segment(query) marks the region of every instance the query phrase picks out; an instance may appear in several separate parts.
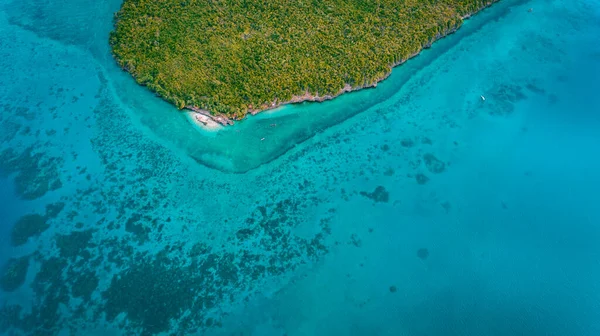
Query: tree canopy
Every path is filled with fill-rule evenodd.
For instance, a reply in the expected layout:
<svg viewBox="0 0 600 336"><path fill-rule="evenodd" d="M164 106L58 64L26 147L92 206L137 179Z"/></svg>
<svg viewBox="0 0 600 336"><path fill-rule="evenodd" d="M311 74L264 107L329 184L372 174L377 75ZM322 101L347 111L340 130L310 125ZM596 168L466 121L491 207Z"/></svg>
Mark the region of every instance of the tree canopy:
<svg viewBox="0 0 600 336"><path fill-rule="evenodd" d="M179 108L191 106L239 119L250 111L258 111L307 93L320 96L337 94L347 85L355 88L374 84L389 74L393 66L405 60L441 36L459 27L464 17L497 0L267 0L125 0L121 9L116 15L115 29L109 39L117 62L139 82Z"/></svg>

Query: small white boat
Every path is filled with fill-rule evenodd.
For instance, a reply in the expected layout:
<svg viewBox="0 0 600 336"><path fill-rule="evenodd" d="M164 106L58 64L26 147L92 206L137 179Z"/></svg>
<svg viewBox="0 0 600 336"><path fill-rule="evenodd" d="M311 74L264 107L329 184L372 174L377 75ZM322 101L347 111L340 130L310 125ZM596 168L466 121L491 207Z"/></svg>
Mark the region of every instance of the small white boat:
<svg viewBox="0 0 600 336"><path fill-rule="evenodd" d="M480 96L483 102L484 101L486 100L484 96L483 95Z"/></svg>

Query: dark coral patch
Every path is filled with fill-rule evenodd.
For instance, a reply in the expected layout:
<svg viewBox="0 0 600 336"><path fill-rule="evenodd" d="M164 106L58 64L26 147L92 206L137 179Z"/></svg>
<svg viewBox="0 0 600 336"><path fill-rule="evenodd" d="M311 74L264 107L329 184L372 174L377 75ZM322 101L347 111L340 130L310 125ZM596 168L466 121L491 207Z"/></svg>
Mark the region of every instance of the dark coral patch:
<svg viewBox="0 0 600 336"><path fill-rule="evenodd" d="M81 256L85 258L90 257L87 255L82 255L86 248L96 246L89 243L92 238L92 235L94 231L90 229L85 231L74 231L67 235L58 235L56 238L56 243L61 257L69 259L70 258L76 258L77 256Z"/></svg>
<svg viewBox="0 0 600 336"><path fill-rule="evenodd" d="M135 213L129 218L125 224L126 231L132 233L135 237L138 242L143 243L149 239L149 235L152 230L148 225L151 220L151 218L147 216L143 216L139 214Z"/></svg>
<svg viewBox="0 0 600 336"><path fill-rule="evenodd" d="M429 178L425 175L421 173L419 173L415 175L415 178L416 180L419 185L423 185L427 183L429 180Z"/></svg>
<svg viewBox="0 0 600 336"><path fill-rule="evenodd" d="M422 260L424 260L428 258L430 253L429 254L429 250L426 248L421 248L417 250L417 256Z"/></svg>
<svg viewBox="0 0 600 336"><path fill-rule="evenodd" d="M408 148L413 147L415 145L414 140L413 140L410 138L405 138L401 140L401 145Z"/></svg>
<svg viewBox="0 0 600 336"><path fill-rule="evenodd" d="M444 172L445 170L445 163L440 160L432 154L428 153L429 154L425 154L423 158L424 158L425 164L428 170L432 173L438 174Z"/></svg>
<svg viewBox="0 0 600 336"><path fill-rule="evenodd" d="M43 232L49 228L46 216L42 216L38 214L32 214L28 215L24 215L16 222L11 231L11 239L13 246L19 246L25 244L28 240L28 239L39 235Z"/></svg>
<svg viewBox="0 0 600 336"><path fill-rule="evenodd" d="M95 291L98 285L99 281L98 277L92 272L87 272L82 274L81 274L74 279L71 292L74 297L81 297L89 301L93 292Z"/></svg>
<svg viewBox="0 0 600 336"><path fill-rule="evenodd" d="M56 203L50 204L46 206L46 216L49 218L54 218L64 209L65 205L66 204L62 202L58 202Z"/></svg>
<svg viewBox="0 0 600 336"><path fill-rule="evenodd" d="M50 157L42 152L35 152L32 146L21 153L17 153L12 149L6 149L0 153L0 175L16 174L14 180L17 194L24 199L31 200L41 197L48 192L62 187L60 176L59 168L64 162L63 158Z"/></svg>
<svg viewBox="0 0 600 336"><path fill-rule="evenodd" d="M224 289L215 291L210 294L206 292L214 286L213 282L219 279L211 270L219 272L222 270L215 255L211 255L215 258L207 257L201 264L195 264L196 267L183 267L165 257L159 257L153 260L145 258L135 263L126 271L114 277L109 288L102 295L106 301L105 309L107 321L113 321L120 313L125 312L130 322L142 329L141 335L152 335L169 330L171 320L179 317L182 312L190 308L197 318L202 318L201 314L204 309L213 307L217 302L223 300Z"/></svg>
<svg viewBox="0 0 600 336"><path fill-rule="evenodd" d="M370 199L376 202L387 203L389 200L389 192L382 186L377 186L375 190L373 192L369 192L361 191L360 194L361 195Z"/></svg>
<svg viewBox="0 0 600 336"><path fill-rule="evenodd" d="M3 291L10 292L14 291L21 286L24 282L26 277L27 271L29 264L29 256L25 256L20 258L12 258L7 262L3 268L1 277L0 278L0 287Z"/></svg>
<svg viewBox="0 0 600 336"><path fill-rule="evenodd" d="M523 88L517 85L512 85L502 84L497 87L492 91L490 96L493 101L493 104L485 104L489 114L495 116L505 116L509 115L513 113L515 109L515 104L520 101L528 97L523 93Z"/></svg>

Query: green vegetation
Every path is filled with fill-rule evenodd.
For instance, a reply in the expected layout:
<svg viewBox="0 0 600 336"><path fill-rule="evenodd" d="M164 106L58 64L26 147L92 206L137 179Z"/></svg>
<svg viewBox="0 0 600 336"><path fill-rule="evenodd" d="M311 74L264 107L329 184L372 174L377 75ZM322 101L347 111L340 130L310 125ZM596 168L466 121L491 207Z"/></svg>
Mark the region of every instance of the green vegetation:
<svg viewBox="0 0 600 336"><path fill-rule="evenodd" d="M180 108L192 106L240 119L248 112L262 110L306 94L315 96L336 95L347 85L356 88L372 85L387 76L393 66L407 59L440 37L459 27L463 17L497 0L300 0L296 1L274 0L264 1L246 0L125 0L122 8L116 15L116 28L110 38L114 54L119 64L133 75L137 81Z"/></svg>

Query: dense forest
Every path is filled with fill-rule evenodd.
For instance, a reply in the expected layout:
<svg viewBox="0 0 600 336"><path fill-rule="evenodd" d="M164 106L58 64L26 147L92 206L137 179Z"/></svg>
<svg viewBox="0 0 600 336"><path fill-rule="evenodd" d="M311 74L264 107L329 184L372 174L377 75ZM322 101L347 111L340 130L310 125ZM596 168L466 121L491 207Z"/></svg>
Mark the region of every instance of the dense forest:
<svg viewBox="0 0 600 336"><path fill-rule="evenodd" d="M115 29L109 38L117 62L139 82L180 108L192 106L238 119L250 111L262 110L306 93L320 96L337 94L347 84L354 88L371 85L385 77L393 66L405 60L439 37L460 26L463 17L497 0L267 0L126 0L116 16Z"/></svg>

